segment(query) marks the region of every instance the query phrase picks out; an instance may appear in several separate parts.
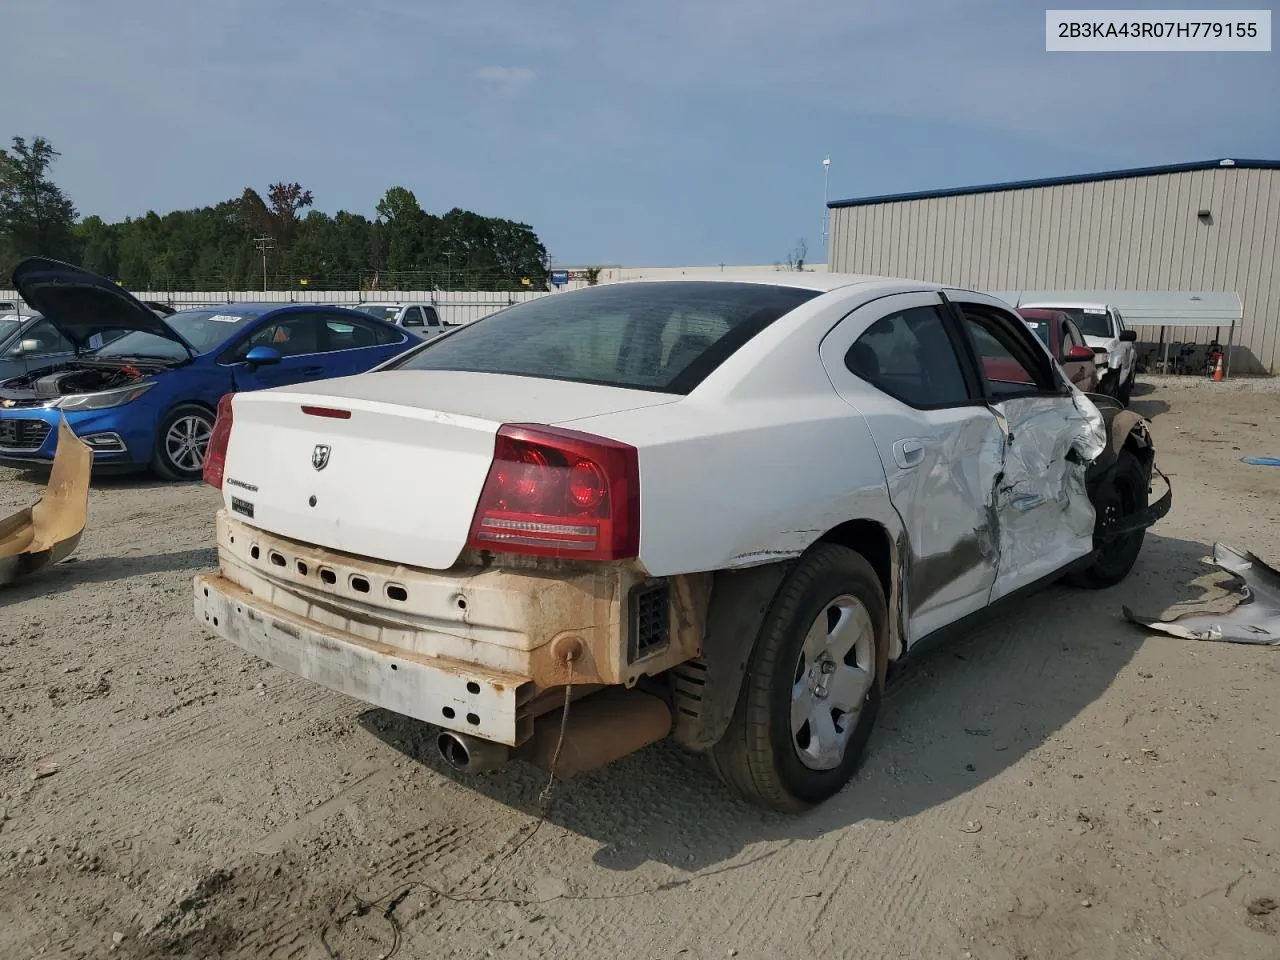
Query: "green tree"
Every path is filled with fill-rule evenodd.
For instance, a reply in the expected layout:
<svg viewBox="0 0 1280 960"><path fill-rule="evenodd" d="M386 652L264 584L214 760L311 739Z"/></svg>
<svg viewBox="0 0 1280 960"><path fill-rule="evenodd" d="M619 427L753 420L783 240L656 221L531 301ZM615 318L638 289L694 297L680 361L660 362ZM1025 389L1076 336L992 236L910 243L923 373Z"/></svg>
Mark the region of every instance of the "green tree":
<svg viewBox="0 0 1280 960"><path fill-rule="evenodd" d="M48 176L49 167L60 154L43 137L36 137L29 143L22 137L13 137L11 150L0 149L0 248L6 275L16 260L28 255L41 255L65 259L76 258L77 243L73 229L76 213L73 203Z"/></svg>
<svg viewBox="0 0 1280 960"><path fill-rule="evenodd" d="M296 290L302 277L311 289L428 288L519 290L525 277L538 286L545 284L546 251L529 225L456 208L440 216L424 211L410 188L392 185L378 203L375 220L341 210L332 217L313 208L314 194L296 182L270 183L264 195L249 186L239 196L208 207L160 213L153 211L112 224L92 215L76 225L74 207L46 175L57 153L41 138L29 144L16 137L12 154L0 150L0 268L31 252L62 257L138 290L215 291L257 289L262 281L262 262L252 239L265 233L275 241L269 255L268 282L278 289Z"/></svg>

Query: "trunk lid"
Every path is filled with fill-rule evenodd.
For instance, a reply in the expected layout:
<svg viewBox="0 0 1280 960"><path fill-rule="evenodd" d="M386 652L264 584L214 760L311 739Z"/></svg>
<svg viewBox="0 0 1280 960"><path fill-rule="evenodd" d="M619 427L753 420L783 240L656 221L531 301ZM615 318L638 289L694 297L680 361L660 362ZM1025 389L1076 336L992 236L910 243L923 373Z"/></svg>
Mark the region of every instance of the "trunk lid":
<svg viewBox="0 0 1280 960"><path fill-rule="evenodd" d="M276 534L334 550L430 569L451 568L465 546L475 509L494 454L496 430L505 422L565 425L582 418L677 402L673 395L568 382L465 372L392 370L308 384L306 389L284 388L236 394L223 483L224 505L243 521ZM340 411L350 416L325 415L324 411Z"/></svg>
<svg viewBox="0 0 1280 960"><path fill-rule="evenodd" d="M12 283L26 302L59 330L81 352L95 334L143 332L173 340L192 352L190 345L156 312L109 279L63 262L43 257L31 257L19 262L12 274Z"/></svg>

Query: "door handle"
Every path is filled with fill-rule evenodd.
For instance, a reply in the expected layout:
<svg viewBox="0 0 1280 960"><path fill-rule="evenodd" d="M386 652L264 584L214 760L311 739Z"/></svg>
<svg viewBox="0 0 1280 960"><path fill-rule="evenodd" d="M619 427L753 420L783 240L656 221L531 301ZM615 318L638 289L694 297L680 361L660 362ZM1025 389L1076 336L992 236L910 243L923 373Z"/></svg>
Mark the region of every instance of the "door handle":
<svg viewBox="0 0 1280 960"><path fill-rule="evenodd" d="M303 368L301 372L306 376L314 376L322 374L325 368L321 366L311 366Z"/></svg>
<svg viewBox="0 0 1280 960"><path fill-rule="evenodd" d="M925 442L918 439L909 438L896 441L893 445L894 458L900 468L907 469L915 467L923 461L925 452Z"/></svg>

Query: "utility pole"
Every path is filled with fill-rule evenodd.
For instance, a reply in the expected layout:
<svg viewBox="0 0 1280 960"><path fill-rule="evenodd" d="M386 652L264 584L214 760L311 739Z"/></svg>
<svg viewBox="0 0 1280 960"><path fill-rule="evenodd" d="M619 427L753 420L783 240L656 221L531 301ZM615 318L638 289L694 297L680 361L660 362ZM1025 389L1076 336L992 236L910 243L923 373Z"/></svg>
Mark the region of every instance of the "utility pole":
<svg viewBox="0 0 1280 960"><path fill-rule="evenodd" d="M823 213L822 239L824 254L827 250L829 222L829 211L828 207L829 197L829 174L831 159L829 155L825 155L822 161L824 172L824 190Z"/></svg>
<svg viewBox="0 0 1280 960"><path fill-rule="evenodd" d="M272 237L264 235L256 238L253 241L260 251L262 256L263 268L263 290L265 294L268 289L267 254L268 250L274 249L275 243Z"/></svg>
<svg viewBox="0 0 1280 960"><path fill-rule="evenodd" d="M443 255L446 260L446 292L451 291L451 262L453 254L452 252L444 252Z"/></svg>

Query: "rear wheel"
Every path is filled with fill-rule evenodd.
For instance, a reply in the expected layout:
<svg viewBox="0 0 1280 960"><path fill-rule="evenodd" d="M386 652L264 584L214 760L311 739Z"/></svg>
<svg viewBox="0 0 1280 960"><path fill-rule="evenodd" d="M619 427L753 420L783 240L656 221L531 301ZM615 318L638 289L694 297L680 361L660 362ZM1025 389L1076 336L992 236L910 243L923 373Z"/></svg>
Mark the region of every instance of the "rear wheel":
<svg viewBox="0 0 1280 960"><path fill-rule="evenodd" d="M214 413L197 404L181 404L173 409L163 418L157 431L156 444L151 466L154 472L163 479L173 481L201 480L204 461L213 427Z"/></svg>
<svg viewBox="0 0 1280 960"><path fill-rule="evenodd" d="M823 543L802 558L777 593L759 633L731 724L711 753L712 764L723 781L750 802L773 809L795 812L819 803L838 792L854 775L875 721L880 697L876 655L888 638L886 604L879 579L864 557L845 547Z"/></svg>
<svg viewBox="0 0 1280 960"><path fill-rule="evenodd" d="M1122 450L1110 478L1095 501L1096 528L1101 536L1146 508L1149 502L1150 468L1144 465L1131 450ZM1112 540L1105 540L1092 565L1068 578L1068 583L1090 589L1100 589L1113 586L1124 580L1132 570L1143 545L1146 529L1140 529Z"/></svg>

